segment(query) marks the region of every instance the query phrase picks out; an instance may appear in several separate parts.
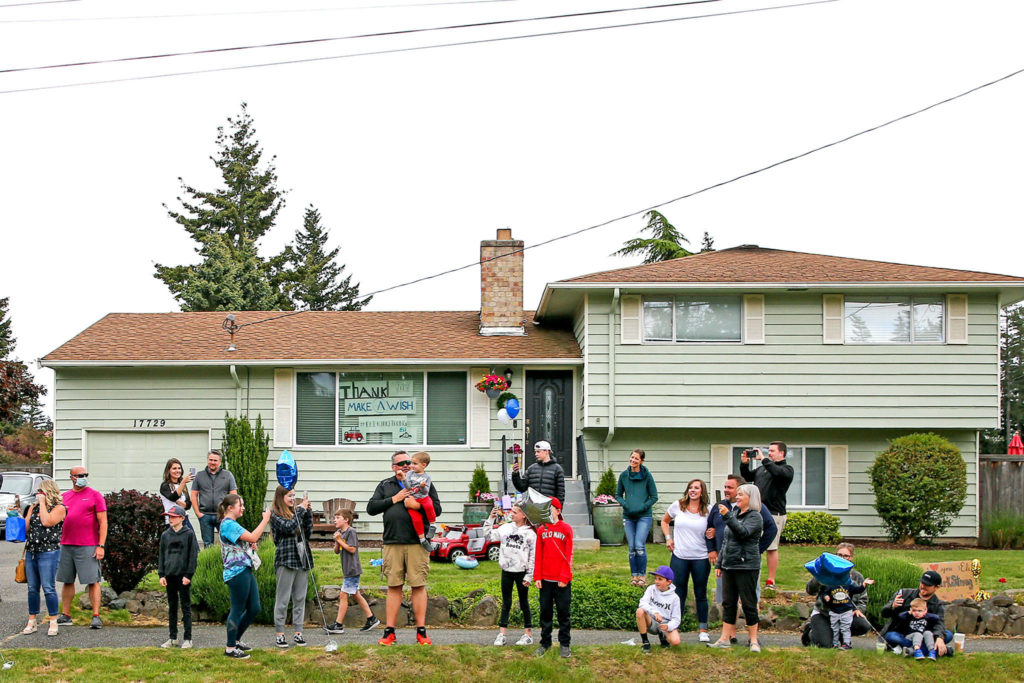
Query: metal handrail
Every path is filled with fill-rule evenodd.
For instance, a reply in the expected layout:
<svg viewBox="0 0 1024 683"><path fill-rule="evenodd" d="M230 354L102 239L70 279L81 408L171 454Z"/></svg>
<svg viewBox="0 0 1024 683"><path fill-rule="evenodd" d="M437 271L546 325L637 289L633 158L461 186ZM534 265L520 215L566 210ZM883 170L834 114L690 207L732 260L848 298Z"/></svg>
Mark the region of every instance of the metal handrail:
<svg viewBox="0 0 1024 683"><path fill-rule="evenodd" d="M577 436L577 471L581 478L583 484L585 500L587 505L589 523L593 526L593 507L591 495L591 481L587 456L583 435Z"/></svg>
<svg viewBox="0 0 1024 683"><path fill-rule="evenodd" d="M508 495L508 474L506 454L507 452L506 435L502 435L501 440L501 474L502 480L501 487L502 495Z"/></svg>

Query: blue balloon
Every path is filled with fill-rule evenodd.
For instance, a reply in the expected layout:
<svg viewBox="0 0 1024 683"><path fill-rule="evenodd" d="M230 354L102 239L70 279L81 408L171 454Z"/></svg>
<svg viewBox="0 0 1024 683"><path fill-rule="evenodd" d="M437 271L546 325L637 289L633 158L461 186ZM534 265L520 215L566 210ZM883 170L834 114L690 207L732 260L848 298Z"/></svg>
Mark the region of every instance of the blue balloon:
<svg viewBox="0 0 1024 683"><path fill-rule="evenodd" d="M520 407L519 403L517 399L513 398L507 400L504 407L509 417L514 419L518 415L520 411Z"/></svg>
<svg viewBox="0 0 1024 683"><path fill-rule="evenodd" d="M276 472L278 483L283 487L289 490L294 490L297 483L298 475L297 466L293 457L288 450L284 450L280 456L276 466Z"/></svg>
<svg viewBox="0 0 1024 683"><path fill-rule="evenodd" d="M803 566L821 583L825 585L843 585L850 582L850 571L855 564L847 560L826 552Z"/></svg>

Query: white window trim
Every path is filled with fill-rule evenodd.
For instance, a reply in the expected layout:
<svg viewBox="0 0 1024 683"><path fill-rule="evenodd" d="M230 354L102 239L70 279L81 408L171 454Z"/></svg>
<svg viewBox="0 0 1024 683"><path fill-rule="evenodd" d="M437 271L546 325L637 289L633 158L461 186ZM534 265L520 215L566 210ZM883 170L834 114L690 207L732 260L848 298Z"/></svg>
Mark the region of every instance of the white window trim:
<svg viewBox="0 0 1024 683"><path fill-rule="evenodd" d="M786 510L807 511L828 511L831 503L831 499L829 483L832 475L829 457L830 452L829 445L809 443L787 443L787 449L800 448L804 457L808 448L822 448L825 452L825 505L790 504L787 499ZM751 444L730 444L729 458L731 463L734 450L738 448L751 448ZM806 475L804 478L805 486L802 492L801 500L806 500ZM755 469L759 466L756 462L751 462L751 469ZM768 458L767 451L762 449L763 456ZM806 473L805 461L802 463L804 467L803 471ZM787 461L790 455L787 450ZM755 449L761 447L754 445Z"/></svg>
<svg viewBox="0 0 1024 683"><path fill-rule="evenodd" d="M843 326L844 344L852 346L943 346L949 344L948 323L948 314L949 306L945 295L932 295L909 295L911 315L910 328L911 341L907 342L895 341L852 341L845 338L847 316L846 311L846 303L875 303L859 301L854 297L851 301L851 296L846 296L842 303L843 309ZM914 300L919 297L923 299L934 298L939 300L943 308L943 325L942 329L944 337L942 341L914 341L914 331L913 316Z"/></svg>
<svg viewBox="0 0 1024 683"><path fill-rule="evenodd" d="M676 340L677 335L675 305L675 299L680 298L695 300L702 298L698 295L668 295L655 297L661 299L668 298L672 300L672 340L647 340L643 333L643 327L645 311L644 304L648 295L641 296L640 309L640 338L643 345L661 346L722 344L727 345L741 345L745 344L744 334L745 308L743 295L712 295L719 298L737 298L740 305L740 339L731 340L680 341Z"/></svg>

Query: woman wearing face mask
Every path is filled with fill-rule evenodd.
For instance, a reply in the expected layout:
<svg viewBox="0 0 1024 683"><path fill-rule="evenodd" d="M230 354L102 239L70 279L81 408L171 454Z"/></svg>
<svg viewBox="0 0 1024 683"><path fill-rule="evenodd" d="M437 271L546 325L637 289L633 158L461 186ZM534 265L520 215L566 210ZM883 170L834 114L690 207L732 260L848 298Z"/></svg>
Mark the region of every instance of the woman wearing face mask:
<svg viewBox="0 0 1024 683"><path fill-rule="evenodd" d="M711 569L705 539L709 509L709 497L706 485L701 479L693 479L688 483L684 497L672 503L661 520L661 526L666 539L666 545L671 553L670 566L673 572L675 589L680 601L681 611L685 614L689 580L692 576L699 630L699 642L709 642L707 585ZM669 525L674 519L674 531L669 534Z"/></svg>
<svg viewBox="0 0 1024 683"><path fill-rule="evenodd" d="M47 636L56 636L58 632L59 605L55 582L57 566L59 561L62 529L66 511L59 488L53 480L44 480L36 494L36 501L26 512L25 566L27 579L29 620L22 634L36 633L37 627L37 617L40 611L40 587L42 589L50 619Z"/></svg>
<svg viewBox="0 0 1024 683"><path fill-rule="evenodd" d="M619 475L615 498L623 508L623 520L628 549L631 574L631 586L645 586L647 569L646 542L653 523L652 507L658 501L658 493L653 477L648 469L643 465L645 454L642 449L635 449L630 455L628 468Z"/></svg>
<svg viewBox="0 0 1024 683"><path fill-rule="evenodd" d="M184 474L181 462L176 458L170 458L166 463L160 488L160 492L165 512L169 510L171 506L177 505L187 511L192 507L188 485L193 479L192 473ZM189 529L194 529L186 515L184 523Z"/></svg>
<svg viewBox="0 0 1024 683"><path fill-rule="evenodd" d="M296 646L306 646L302 632L308 577L308 572L312 567L311 548L306 540L312 532L313 524L309 499L304 499L296 507L294 492L279 485L275 492L270 523L276 549L274 563L277 582L274 618L276 633L275 645L285 649L289 645L284 633L289 599L293 605L292 620L295 631L293 641Z"/></svg>
<svg viewBox="0 0 1024 683"><path fill-rule="evenodd" d="M223 578L229 589L231 608L226 622L227 638L225 655L235 659L246 659L251 648L241 641L241 637L261 609L258 589L252 566L252 560L246 552L246 546L254 550L268 523L271 515L270 507L264 511L261 522L253 531L247 531L236 521L245 511L243 498L236 494L227 494L218 507L223 568Z"/></svg>

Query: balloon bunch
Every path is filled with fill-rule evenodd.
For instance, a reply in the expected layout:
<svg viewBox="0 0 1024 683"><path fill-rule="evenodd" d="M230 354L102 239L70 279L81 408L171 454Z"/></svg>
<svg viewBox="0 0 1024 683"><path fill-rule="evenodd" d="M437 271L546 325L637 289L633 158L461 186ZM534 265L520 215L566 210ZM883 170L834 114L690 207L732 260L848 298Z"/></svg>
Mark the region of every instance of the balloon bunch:
<svg viewBox="0 0 1024 683"><path fill-rule="evenodd" d="M497 414L497 418L501 423L506 425L511 424L512 420L516 418L520 411L519 399L513 398L506 400L504 407L499 410Z"/></svg>

